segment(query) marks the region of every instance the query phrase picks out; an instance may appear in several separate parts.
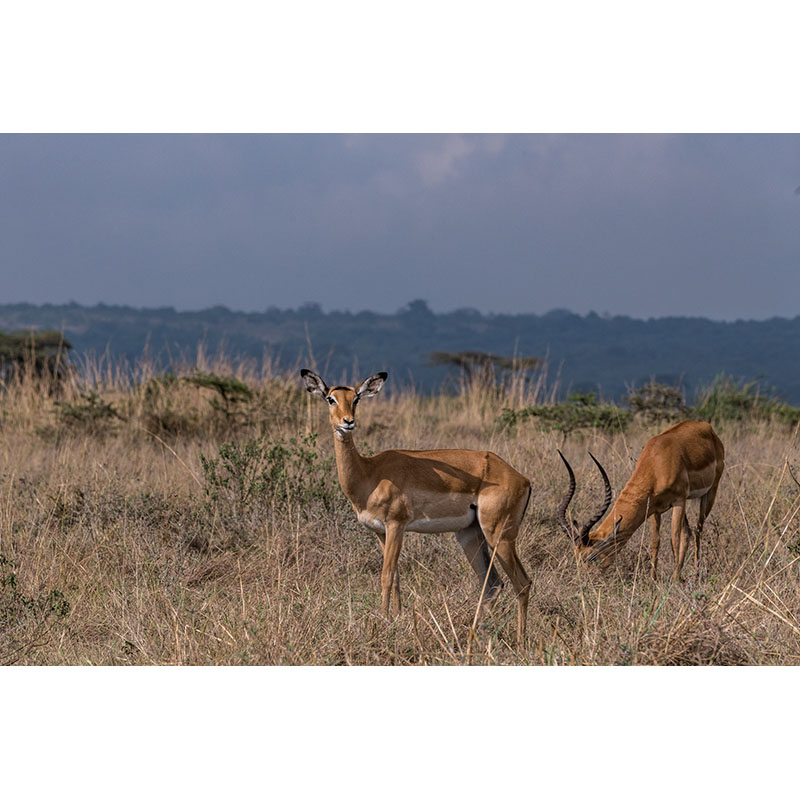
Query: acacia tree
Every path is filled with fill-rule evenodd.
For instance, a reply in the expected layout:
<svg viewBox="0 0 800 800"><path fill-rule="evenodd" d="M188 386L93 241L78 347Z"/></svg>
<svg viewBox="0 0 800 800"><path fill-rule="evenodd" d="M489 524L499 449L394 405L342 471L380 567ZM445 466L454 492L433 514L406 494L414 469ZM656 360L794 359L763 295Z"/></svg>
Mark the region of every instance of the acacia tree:
<svg viewBox="0 0 800 800"><path fill-rule="evenodd" d="M429 365L434 366L457 366L461 371L462 379L466 385L495 390L504 384L509 375L537 369L541 367L541 359L532 356L508 357L477 351L464 351L458 352L434 351L429 354Z"/></svg>
<svg viewBox="0 0 800 800"><path fill-rule="evenodd" d="M69 361L69 352L73 347L60 332L52 330L0 332L0 381L7 381L12 378L40 378L47 377L57 382L64 380L73 371Z"/></svg>

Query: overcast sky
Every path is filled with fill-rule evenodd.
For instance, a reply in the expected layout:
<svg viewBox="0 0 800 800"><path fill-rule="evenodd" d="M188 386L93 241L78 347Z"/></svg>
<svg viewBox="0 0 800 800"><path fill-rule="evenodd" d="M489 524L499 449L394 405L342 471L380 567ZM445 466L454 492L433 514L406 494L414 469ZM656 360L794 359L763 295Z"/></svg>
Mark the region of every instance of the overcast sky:
<svg viewBox="0 0 800 800"><path fill-rule="evenodd" d="M0 302L104 303L196 309L222 304L237 310L294 307L310 301L331 309L394 311L418 297L438 311L470 307L486 312L544 312L556 308L642 317L676 315L755 319L800 314L800 136L790 135L75 135L18 135L0 135Z"/></svg>

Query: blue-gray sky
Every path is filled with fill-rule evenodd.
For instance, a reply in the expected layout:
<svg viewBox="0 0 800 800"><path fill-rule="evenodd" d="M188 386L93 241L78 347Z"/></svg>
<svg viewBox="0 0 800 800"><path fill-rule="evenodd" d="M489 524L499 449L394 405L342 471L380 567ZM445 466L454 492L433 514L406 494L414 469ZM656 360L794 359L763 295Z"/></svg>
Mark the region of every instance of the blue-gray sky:
<svg viewBox="0 0 800 800"><path fill-rule="evenodd" d="M0 135L0 301L107 303L196 309L221 304L242 311L318 302L326 309L394 311L417 297L427 300L435 311L471 307L486 312L545 312L555 307L641 317L679 315L753 319L800 314L800 136L792 135L141 135L18 135Z"/></svg>

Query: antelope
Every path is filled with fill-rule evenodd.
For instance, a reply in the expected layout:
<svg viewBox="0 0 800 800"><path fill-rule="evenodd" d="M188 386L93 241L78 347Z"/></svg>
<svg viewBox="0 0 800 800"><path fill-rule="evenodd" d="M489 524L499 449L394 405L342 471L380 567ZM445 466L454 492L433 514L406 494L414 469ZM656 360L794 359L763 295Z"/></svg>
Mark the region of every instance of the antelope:
<svg viewBox="0 0 800 800"><path fill-rule="evenodd" d="M318 374L303 368L301 374L307 391L326 402L333 431L335 455L339 481L360 522L377 534L383 554L381 581L383 615L392 620L401 610L398 562L404 535L407 531L432 533L455 532L456 538L485 590L486 605L491 605L502 587L489 548L513 584L517 599L517 639L521 644L525 633L530 581L516 553L515 541L531 495L531 482L493 452L461 449L422 450L387 450L368 457L360 455L353 440L356 407L361 398L375 396L387 380L387 372L374 373L356 386L335 386L330 389Z"/></svg>
<svg viewBox="0 0 800 800"><path fill-rule="evenodd" d="M566 510L575 492L576 484L572 468L562 453L558 451L569 473L569 488L557 511L558 523L574 540L576 554L588 563L599 562L602 567L608 567L618 551L649 516L651 527L651 577L655 580L660 538L661 515L672 507L671 541L674 559L673 581L679 581L691 531L686 513L687 502L691 499L699 500L699 514L694 533L696 576L699 570L700 554L700 537L705 519L712 509L724 466L724 446L708 422L683 421L647 440L632 475L620 493L608 517L593 531L593 526L602 518L611 503L612 491L606 472L591 453L605 484L605 495L603 507L579 530L576 523L567 524Z"/></svg>

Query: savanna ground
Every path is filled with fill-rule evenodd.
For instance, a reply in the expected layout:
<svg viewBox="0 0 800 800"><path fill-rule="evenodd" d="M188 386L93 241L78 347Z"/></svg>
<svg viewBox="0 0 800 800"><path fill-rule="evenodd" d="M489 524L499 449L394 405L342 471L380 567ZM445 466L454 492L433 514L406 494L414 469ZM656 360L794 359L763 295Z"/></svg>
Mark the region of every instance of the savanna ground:
<svg viewBox="0 0 800 800"><path fill-rule="evenodd" d="M726 448L726 470L703 536L701 573L695 576L691 540L681 584L668 581L672 565L668 518L664 519L658 582L649 578L649 530L634 535L612 568L603 573L579 568L554 513L566 487L566 475L555 449L562 448L576 470L579 489L570 511L582 521L599 505L603 489L587 448L605 465L616 493L623 486L645 441L666 424L634 422L622 433L591 429L566 435L526 418L510 428L497 423L504 407L521 408L536 401L540 386L500 395L479 388L431 397L391 390L360 404L355 437L362 454L392 448L456 447L493 450L533 481L533 497L518 540L518 551L533 582L525 643L515 646L516 604L507 578L501 599L470 637L480 588L452 534L408 534L400 558L403 611L392 623L380 616L380 553L375 536L358 524L338 485L326 408L303 391L299 377L201 361L196 369L161 377L140 366L134 379L101 364L56 389L45 381L10 381L0 393L0 659L5 664L205 665L280 664L286 665L589 664L595 665L796 664L800 661L800 491L787 470L798 462L797 426L780 421L731 421L714 425Z"/></svg>

